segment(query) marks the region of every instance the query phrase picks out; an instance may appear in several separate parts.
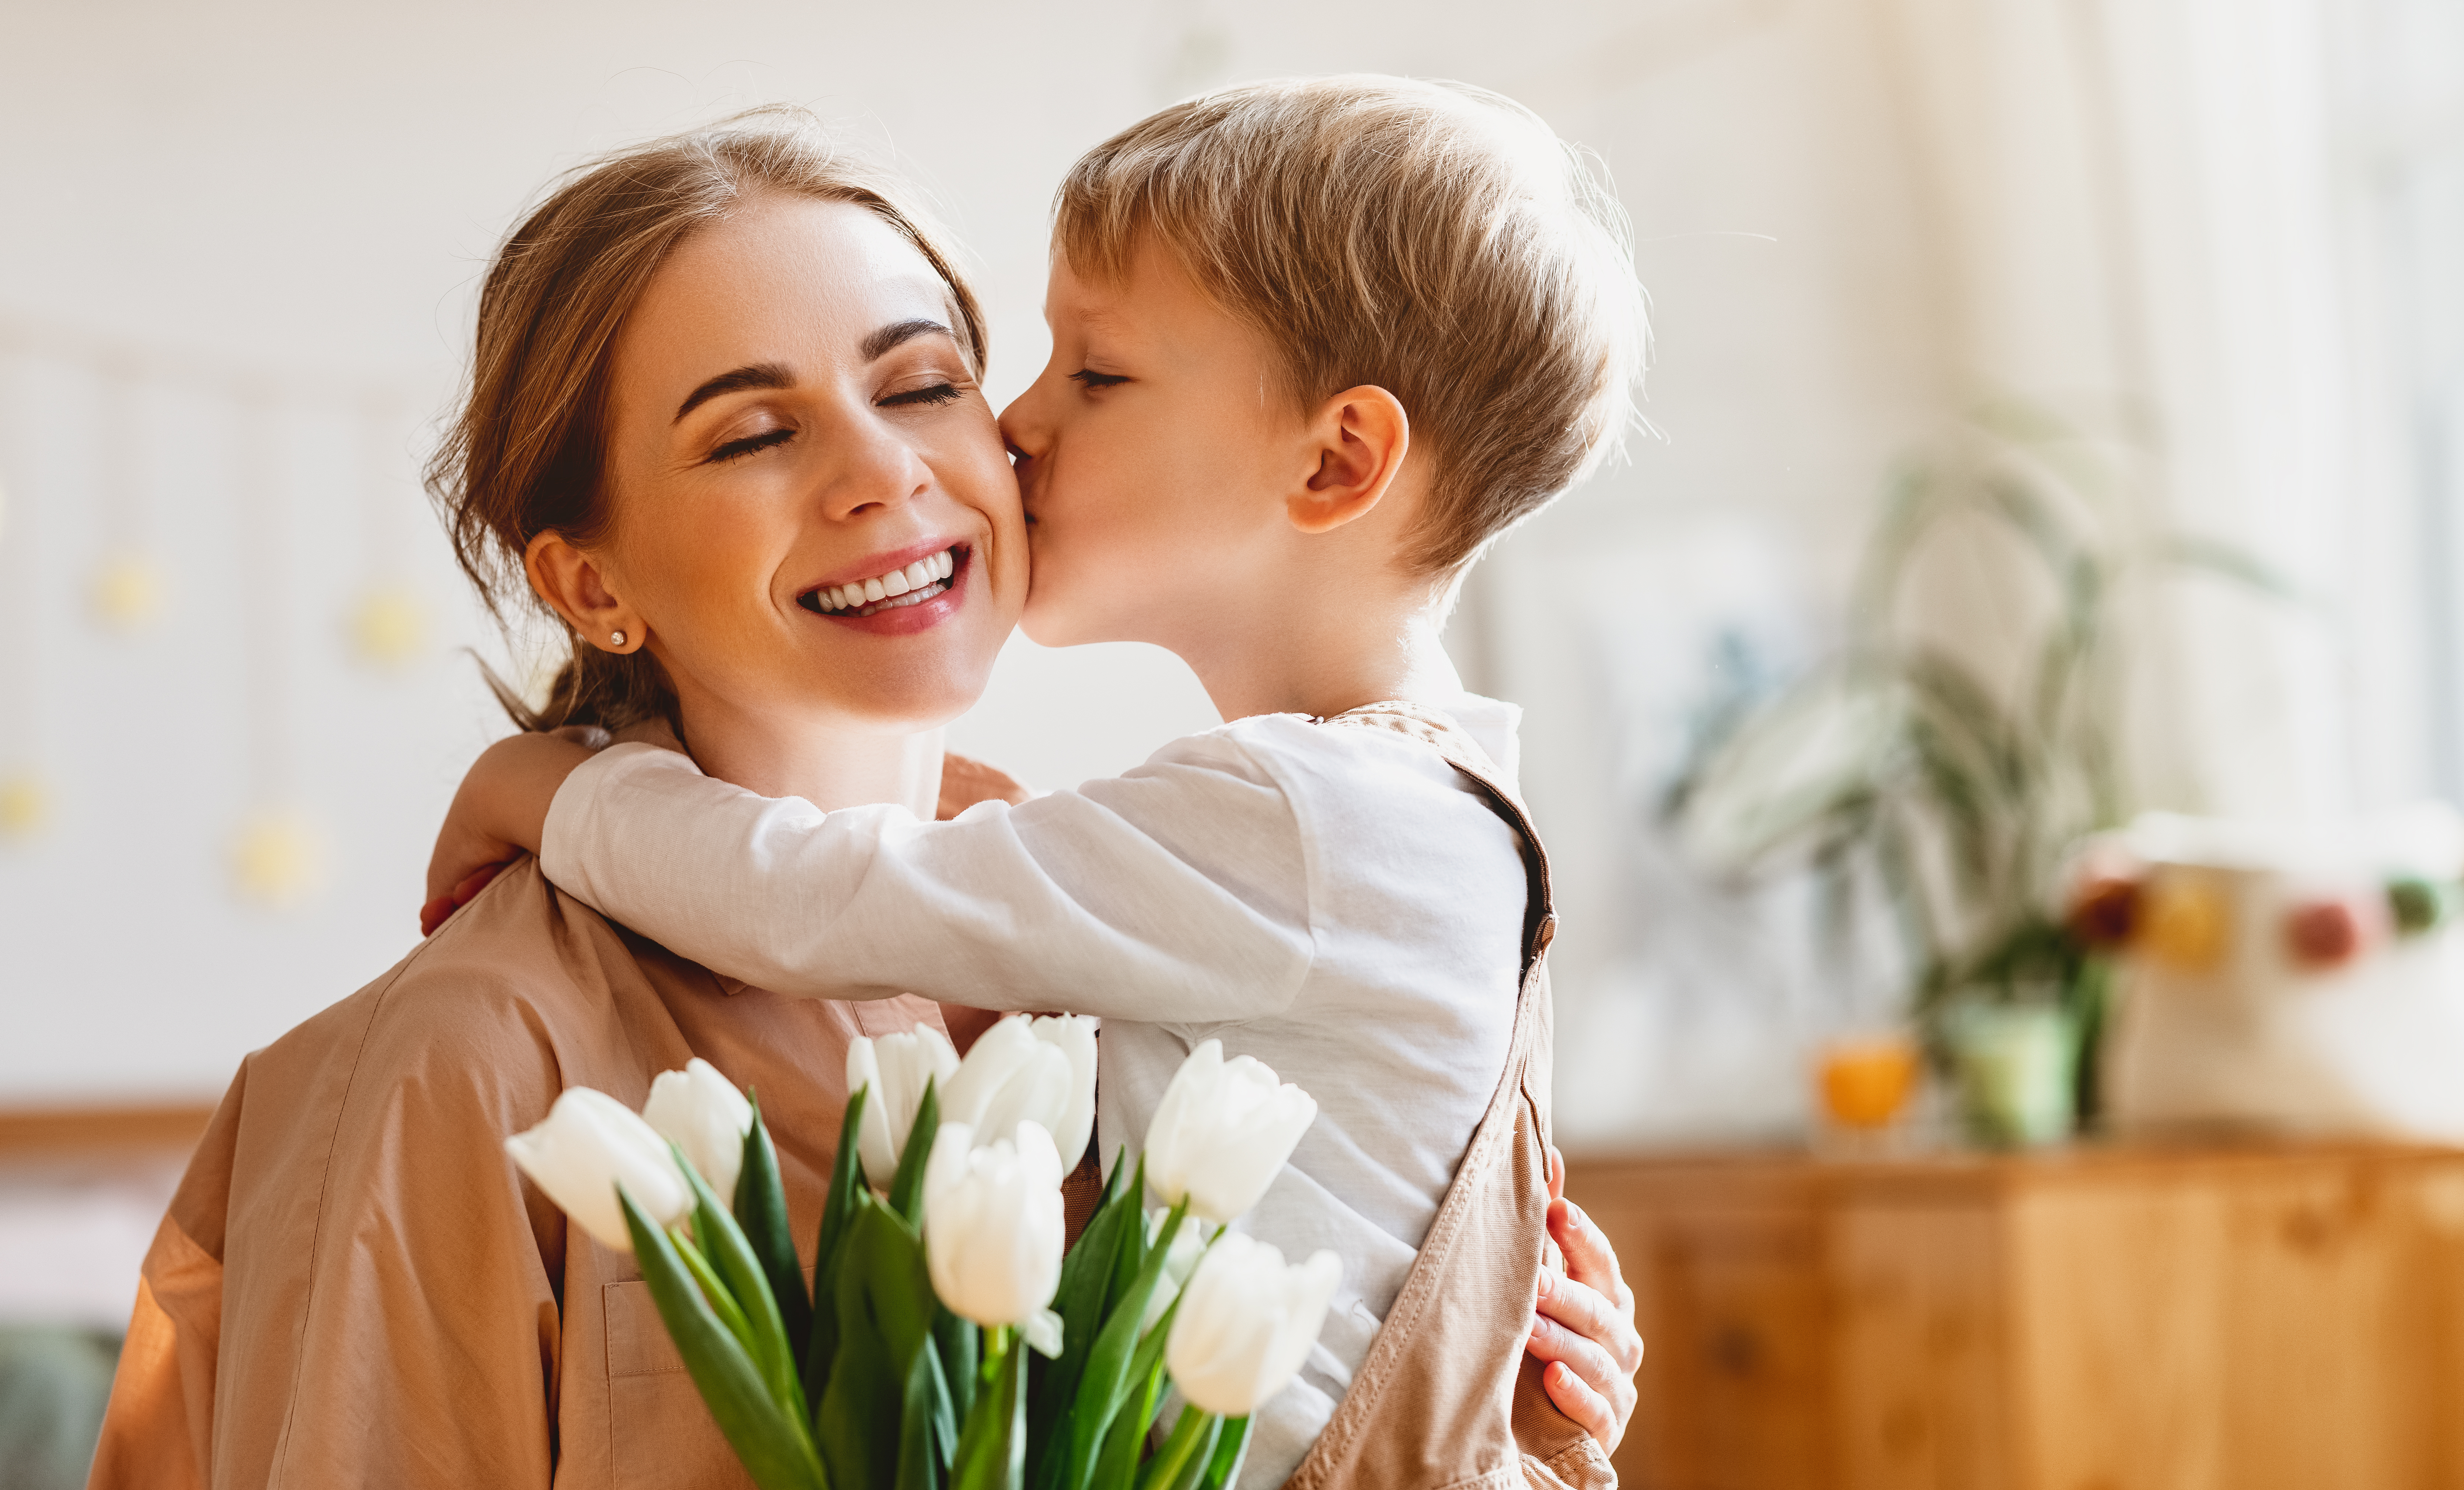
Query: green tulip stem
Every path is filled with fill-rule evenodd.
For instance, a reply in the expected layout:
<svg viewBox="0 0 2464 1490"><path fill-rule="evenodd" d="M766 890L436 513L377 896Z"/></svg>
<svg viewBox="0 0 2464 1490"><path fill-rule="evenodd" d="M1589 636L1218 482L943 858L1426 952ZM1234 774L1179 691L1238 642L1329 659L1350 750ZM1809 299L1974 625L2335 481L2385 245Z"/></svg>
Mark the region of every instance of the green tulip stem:
<svg viewBox="0 0 2464 1490"><path fill-rule="evenodd" d="M747 1351L759 1359L761 1354L747 1317L693 1239L687 1228L679 1226L669 1233L680 1258L717 1316Z"/></svg>
<svg viewBox="0 0 2464 1490"><path fill-rule="evenodd" d="M1221 1419L1190 1405L1185 1405L1176 1426L1162 1450L1149 1462L1139 1479L1139 1490L1167 1490L1180 1483L1193 1461L1199 1457L1201 1441L1211 1450L1213 1434L1209 1430Z"/></svg>

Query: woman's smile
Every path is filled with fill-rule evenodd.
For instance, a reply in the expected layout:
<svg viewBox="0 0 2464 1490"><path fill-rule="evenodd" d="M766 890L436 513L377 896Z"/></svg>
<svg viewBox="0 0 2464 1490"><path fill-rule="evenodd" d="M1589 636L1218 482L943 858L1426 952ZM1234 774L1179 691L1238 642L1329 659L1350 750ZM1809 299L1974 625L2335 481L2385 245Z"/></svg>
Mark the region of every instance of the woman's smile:
<svg viewBox="0 0 2464 1490"><path fill-rule="evenodd" d="M876 634L903 635L924 630L957 613L966 603L973 571L973 544L934 539L848 565L847 577L814 584L796 596L800 607L834 622Z"/></svg>

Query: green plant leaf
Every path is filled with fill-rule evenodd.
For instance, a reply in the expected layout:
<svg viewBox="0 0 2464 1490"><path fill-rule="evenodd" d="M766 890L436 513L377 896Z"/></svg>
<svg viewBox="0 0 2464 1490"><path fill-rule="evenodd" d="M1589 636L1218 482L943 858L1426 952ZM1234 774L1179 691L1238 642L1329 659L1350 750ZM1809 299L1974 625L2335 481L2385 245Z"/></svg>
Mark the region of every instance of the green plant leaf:
<svg viewBox="0 0 2464 1490"><path fill-rule="evenodd" d="M820 1227L816 1252L816 1277L804 1356L803 1384L808 1402L819 1412L839 1346L835 1282L848 1222L867 1185L861 1168L857 1137L869 1094L869 1084L850 1095L846 1110Z"/></svg>
<svg viewBox="0 0 2464 1490"><path fill-rule="evenodd" d="M920 1227L922 1219L924 1170L940 1122L935 1080L929 1078L912 1128L889 1190L889 1206L912 1227Z"/></svg>
<svg viewBox="0 0 2464 1490"><path fill-rule="evenodd" d="M1157 1237L1145 1249L1145 1258L1133 1281L1111 1304L1089 1357L1070 1413L1067 1456L1060 1484L1063 1490L1085 1490L1105 1435L1133 1384L1130 1369L1140 1340L1139 1329L1148 1303L1160 1282L1172 1242L1187 1213L1186 1196L1173 1208ZM1143 1234L1142 1225L1132 1236Z"/></svg>
<svg viewBox="0 0 2464 1490"><path fill-rule="evenodd" d="M1129 1376L1137 1387L1109 1429L1100 1450L1092 1483L1101 1490L1133 1490L1140 1455L1162 1406L1167 1375L1162 1358L1180 1301L1177 1298L1141 1341Z"/></svg>
<svg viewBox="0 0 2464 1490"><path fill-rule="evenodd" d="M753 1479L764 1490L828 1490L831 1483L800 1420L779 1408L750 1355L711 1308L668 1236L647 1218L620 1185L619 1196L642 1272L665 1326L711 1414Z"/></svg>
<svg viewBox="0 0 2464 1490"><path fill-rule="evenodd" d="M1033 1387L1029 1414L1028 1458L1031 1483L1041 1487L1050 1485L1061 1467L1059 1456L1050 1453L1057 1426L1066 1419L1075 1398L1104 1316L1104 1305L1112 1286L1115 1265L1126 1229L1144 1226L1138 1196L1117 1184L1117 1172L1127 1165L1116 1165L1116 1181L1108 1187L1108 1195L1064 1260L1053 1305L1064 1321L1064 1353L1059 1359L1044 1363Z"/></svg>
<svg viewBox="0 0 2464 1490"><path fill-rule="evenodd" d="M671 1144L695 1200L693 1223L699 1246L721 1284L742 1313L746 1326L745 1342L781 1409L801 1422L806 1412L795 1351L789 1341L765 1271L748 1238L679 1149Z"/></svg>
<svg viewBox="0 0 2464 1490"><path fill-rule="evenodd" d="M1024 1421L1023 1358L1030 1352L1015 1331L1001 1331L987 1341L989 1377L962 1431L950 1482L952 1490L1019 1490L1023 1479Z"/></svg>
<svg viewBox="0 0 2464 1490"><path fill-rule="evenodd" d="M833 1283L840 1349L816 1417L819 1445L834 1482L845 1490L894 1483L908 1377L915 1356L929 1343L935 1301L919 1239L902 1219L869 1194L859 1194Z"/></svg>
<svg viewBox="0 0 2464 1490"><path fill-rule="evenodd" d="M1190 1490L1208 1466L1223 1419L1186 1404L1170 1437L1139 1475L1137 1490Z"/></svg>
<svg viewBox="0 0 2464 1490"><path fill-rule="evenodd" d="M1224 1420L1213 1453L1200 1481L1200 1490L1226 1490L1236 1482L1244 1459L1253 1419L1246 1415Z"/></svg>
<svg viewBox="0 0 2464 1490"><path fill-rule="evenodd" d="M920 1348L908 1369L904 1393L895 1485L897 1490L939 1490L957 1447L957 1424L938 1352Z"/></svg>
<svg viewBox="0 0 2464 1490"><path fill-rule="evenodd" d="M753 1116L746 1137L735 1202L735 1216L759 1259L771 1288L791 1351L801 1366L811 1330L811 1303L795 1245L776 1150L763 1123L757 1091L751 1094Z"/></svg>
<svg viewBox="0 0 2464 1490"><path fill-rule="evenodd" d="M981 1342L979 1326L943 1307L936 1310L932 1329L945 1385L951 1393L956 1419L962 1421L972 1410L980 1364Z"/></svg>

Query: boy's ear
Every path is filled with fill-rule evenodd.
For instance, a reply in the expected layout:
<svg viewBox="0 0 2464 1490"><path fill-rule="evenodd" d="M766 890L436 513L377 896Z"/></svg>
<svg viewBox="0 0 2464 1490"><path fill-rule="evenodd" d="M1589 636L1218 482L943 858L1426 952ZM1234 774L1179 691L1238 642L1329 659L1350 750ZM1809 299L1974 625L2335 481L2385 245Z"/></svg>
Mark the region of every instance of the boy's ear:
<svg viewBox="0 0 2464 1490"><path fill-rule="evenodd" d="M588 644L609 653L623 654L641 649L648 638L648 624L630 605L617 598L608 588L599 563L554 530L539 533L525 548L524 570L535 591Z"/></svg>
<svg viewBox="0 0 2464 1490"><path fill-rule="evenodd" d="M1338 393L1322 405L1309 428L1315 467L1301 488L1287 496L1287 515L1293 526L1305 534L1330 532L1369 513L1384 496L1399 471L1410 444L1409 419L1399 401L1385 388L1362 384Z"/></svg>

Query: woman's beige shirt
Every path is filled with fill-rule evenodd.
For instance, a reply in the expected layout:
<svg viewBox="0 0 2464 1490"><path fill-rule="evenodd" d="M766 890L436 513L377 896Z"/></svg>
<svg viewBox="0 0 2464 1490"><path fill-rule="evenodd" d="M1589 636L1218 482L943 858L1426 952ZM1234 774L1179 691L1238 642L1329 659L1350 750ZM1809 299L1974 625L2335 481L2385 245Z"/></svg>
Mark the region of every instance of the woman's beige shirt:
<svg viewBox="0 0 2464 1490"><path fill-rule="evenodd" d="M639 1107L654 1075L698 1055L757 1094L777 1139L797 1236L809 1251L845 1101L847 1041L939 1019L934 1004L911 997L856 1004L781 997L723 982L557 892L525 861L384 976L247 1059L203 1140L149 1254L92 1479L95 1487L258 1486L687 1487L749 1485L684 1373L630 1257L600 1248L517 1175L502 1140L540 1120L564 1087L587 1085Z"/></svg>

